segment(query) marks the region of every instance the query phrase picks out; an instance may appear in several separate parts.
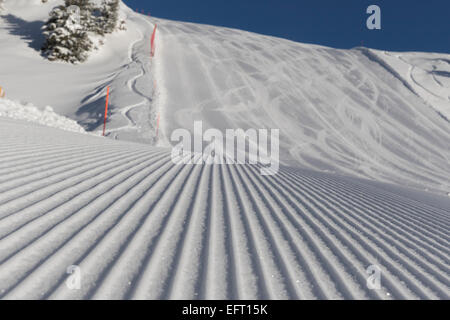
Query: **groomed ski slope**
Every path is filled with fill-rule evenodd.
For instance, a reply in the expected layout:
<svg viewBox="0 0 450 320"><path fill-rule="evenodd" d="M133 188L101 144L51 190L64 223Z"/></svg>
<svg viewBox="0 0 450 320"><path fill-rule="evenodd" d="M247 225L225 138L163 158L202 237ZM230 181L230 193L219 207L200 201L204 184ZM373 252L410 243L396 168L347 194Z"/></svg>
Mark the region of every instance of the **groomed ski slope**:
<svg viewBox="0 0 450 320"><path fill-rule="evenodd" d="M257 167L238 165L175 165L171 162L169 150L70 132L0 117L0 297L6 299L284 299L448 299L450 292L449 253L450 206L447 198L435 198L434 205L416 201L417 191L403 196L363 182L333 175L283 168L274 176L261 176ZM368 290L366 268L374 263L382 269L381 290ZM67 267L78 264L82 272L81 290L70 290L66 287Z"/></svg>

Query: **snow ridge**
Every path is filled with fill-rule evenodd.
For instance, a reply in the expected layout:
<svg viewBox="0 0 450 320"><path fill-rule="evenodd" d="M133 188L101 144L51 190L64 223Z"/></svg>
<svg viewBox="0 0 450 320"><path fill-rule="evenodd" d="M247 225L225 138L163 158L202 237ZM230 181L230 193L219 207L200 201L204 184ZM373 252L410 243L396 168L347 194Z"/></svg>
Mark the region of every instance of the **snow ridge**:
<svg viewBox="0 0 450 320"><path fill-rule="evenodd" d="M392 66L387 63L371 50L372 49L361 47L356 48L356 49L363 53L366 56L372 61L379 64L400 81L401 81L403 85L411 91L411 92L420 97L420 96L409 83L405 80L403 78Z"/></svg>

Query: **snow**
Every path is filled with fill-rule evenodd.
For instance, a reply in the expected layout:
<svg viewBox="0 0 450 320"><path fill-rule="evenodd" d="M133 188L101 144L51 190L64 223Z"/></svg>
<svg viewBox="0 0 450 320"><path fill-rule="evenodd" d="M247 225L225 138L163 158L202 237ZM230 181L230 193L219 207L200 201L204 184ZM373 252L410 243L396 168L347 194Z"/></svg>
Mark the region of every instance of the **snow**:
<svg viewBox="0 0 450 320"><path fill-rule="evenodd" d="M0 21L0 84L7 96L0 103L0 299L55 299L450 299L449 257L450 205L450 125L448 121L448 54L392 53L362 48L340 50L279 39L231 29L145 17L122 5L121 15L127 17L127 31L106 36L104 46L93 52L86 63L74 65L46 61L39 53L40 29L51 8L62 1L7 0ZM177 128L191 129L195 121L201 120L205 129L280 129L280 171L274 176L261 176L259 165L177 164L172 163L169 136ZM70 290L66 285L68 266L78 265L82 272L81 290ZM381 290L367 288L367 266L376 265L382 270ZM111 90L106 139L85 133L102 131L106 86ZM155 58L150 58L150 36L158 23ZM155 134L157 115L161 118L158 138Z"/></svg>
<svg viewBox="0 0 450 320"><path fill-rule="evenodd" d="M400 78L410 90L423 99L426 103L449 121L450 121L450 97L449 93L450 87L450 58L448 54L430 53L409 53L390 52L375 50L369 50L365 49L364 52L378 60L382 64L388 67L390 71Z"/></svg>
<svg viewBox="0 0 450 320"><path fill-rule="evenodd" d="M48 10L60 0L43 5L37 3L31 11L28 1L6 1L7 15L0 19L0 41L6 44L0 50L4 63L0 62L1 86L5 88L8 97L32 102L40 108L50 104L57 113L76 121L88 131L99 133L102 129L106 87L110 85L111 93L106 136L115 139L146 143L151 145L170 146L170 133L179 128L192 129L195 120L203 121L205 129L280 129L280 162L287 165L405 185L442 194L449 192L450 151L448 65L450 54L392 53L367 49L339 50L264 36L238 30L156 19L137 14L122 4L121 16L126 17L128 30L107 36L105 45L94 51L86 63L77 66L46 61L39 53L39 27L47 17ZM150 60L150 38L156 23L158 27L156 39L156 56ZM43 74L47 74L45 86L38 85ZM160 120L159 137L156 133L158 116Z"/></svg>
<svg viewBox="0 0 450 320"><path fill-rule="evenodd" d="M106 86L111 85L111 96L112 100L110 120L110 127L127 126L128 120L117 109L124 109L140 103L142 99L141 95L131 90L125 84L131 77L138 76L142 71L143 67L135 62L132 56L131 43L136 43L143 40L144 35L140 30L139 22L144 21L135 15L130 9L124 7L121 16L127 17L127 30L105 36L105 44L97 50L92 52L87 62L77 66L60 62L50 62L41 56L40 49L44 40L40 29L48 17L49 10L63 1L56 0L43 4L39 0L32 4L27 0L12 0L5 2L6 13L0 18L0 41L2 45L0 49L0 72L1 76L0 85L6 90L6 95L12 99L27 101L31 102L38 107L52 106L56 113L72 119L81 124L86 130L98 132L102 130L106 91ZM45 75L45 83L41 82Z"/></svg>
<svg viewBox="0 0 450 320"><path fill-rule="evenodd" d="M86 133L86 131L75 121L62 116L54 112L51 106L46 106L42 111L30 103L24 104L14 101L9 100L4 98L0 98L0 117L7 117L20 120L24 120L37 123L51 127L58 128L63 130L81 133Z"/></svg>
<svg viewBox="0 0 450 320"><path fill-rule="evenodd" d="M448 234L450 227L450 198L439 197L440 206L420 202L425 193L402 188L401 194L380 183L376 186L352 178L285 167L276 176L260 176L258 167L249 165L173 165L168 149L101 138L0 117L0 137L4 151L0 155L0 297L6 299L322 299L449 299L448 250ZM366 285L366 268L374 263L382 269L381 290L369 290ZM71 290L66 286L67 266L78 265L82 273L81 290Z"/></svg>
<svg viewBox="0 0 450 320"><path fill-rule="evenodd" d="M450 88L445 86L445 61L450 61L450 54L407 53L411 65L423 66L424 57L431 59L443 85L439 87L433 79L420 79L423 86L427 86L442 98L440 104L426 95L420 95L413 90L404 70L395 71L399 60L389 61L374 58L378 53L370 49L341 50L289 41L231 29L155 19L158 26L157 48L154 70L160 91L157 106L161 113L161 130L160 145L167 145L171 132L178 128L192 129L194 121L202 120L204 128L229 129L280 128L280 160L283 164L410 186L444 194L450 189L450 122L443 117L450 109L447 97L450 93Z"/></svg>

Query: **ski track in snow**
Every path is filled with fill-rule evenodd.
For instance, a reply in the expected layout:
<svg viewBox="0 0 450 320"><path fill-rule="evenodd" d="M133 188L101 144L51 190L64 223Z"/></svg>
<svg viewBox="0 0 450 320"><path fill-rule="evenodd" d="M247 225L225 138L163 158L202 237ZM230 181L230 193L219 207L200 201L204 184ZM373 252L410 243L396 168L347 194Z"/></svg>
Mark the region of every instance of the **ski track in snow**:
<svg viewBox="0 0 450 320"><path fill-rule="evenodd" d="M137 30L141 37L129 45L129 63L123 71L129 75L129 68L136 69L138 73L126 81L126 86L131 93L143 99L141 102L119 108L119 113L127 120L128 124L120 127L111 127L105 131L107 136L111 136L117 139L121 139L121 132L128 132L129 138L125 137L124 140L133 140L137 141L142 140L151 145L156 144L157 138L155 135L157 114L155 110L155 106L153 102L155 93L154 87L148 90L138 89L138 83L153 83L153 77L151 71L153 67L153 59L150 58L150 50L149 41L153 26L146 17L142 17L133 13L133 16L128 18L138 21L149 28L141 30ZM137 136L129 133L137 130ZM121 77L120 71L115 77ZM136 111L134 117L131 113ZM114 85L114 78L112 82Z"/></svg>
<svg viewBox="0 0 450 320"><path fill-rule="evenodd" d="M192 129L194 121L202 121L204 128L215 128L222 131L233 128L278 128L280 132L280 160L284 165L345 174L424 189L447 194L450 187L448 173L450 169L449 122L442 119L444 112L439 115L439 106L445 111L450 108L447 97L449 89L437 83L427 72L418 73L416 65L437 70L444 82L446 66L443 59L449 55L437 54L434 62L430 64L427 53L405 53L412 62L402 62L403 58L370 49L340 50L288 41L232 29L157 19L153 20L158 23L158 38L163 44L162 50L157 49L163 76L158 80L167 93L162 105L161 134L167 139L176 128ZM441 94L439 100L426 86Z"/></svg>
<svg viewBox="0 0 450 320"><path fill-rule="evenodd" d="M167 149L76 134L14 120L1 118L0 135L2 139L0 158L0 297L6 299L359 299L450 299L450 207L440 208L338 176L283 167L276 176L261 176L256 165L174 165ZM67 267L76 264L82 269L81 290L69 290L66 285ZM366 268L374 263L382 269L381 290L368 290Z"/></svg>

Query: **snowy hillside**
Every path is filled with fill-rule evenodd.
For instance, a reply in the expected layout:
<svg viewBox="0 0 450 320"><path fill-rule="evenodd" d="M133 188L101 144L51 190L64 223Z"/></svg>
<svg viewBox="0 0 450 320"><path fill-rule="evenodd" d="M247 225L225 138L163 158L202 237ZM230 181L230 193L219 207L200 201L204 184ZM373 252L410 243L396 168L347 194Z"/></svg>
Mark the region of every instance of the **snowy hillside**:
<svg viewBox="0 0 450 320"><path fill-rule="evenodd" d="M76 65L49 61L39 53L43 41L41 29L49 11L63 0L6 0L0 21L0 86L7 96L0 101L0 299L64 299L450 299L450 107L450 54L398 53L360 48L341 50L280 39L232 29L149 18L121 5L121 17L126 18L127 30L107 35L103 46L92 52L87 62ZM272 176L261 176L259 165L180 165L171 161L170 136L179 127L193 131L193 122L202 120L205 129L280 129L280 171ZM81 288L73 291L67 286L68 268L75 265L82 269ZM367 267L380 267L382 279L379 289L369 289ZM111 89L106 138L98 136L103 128L106 87ZM150 58L150 39L156 25L156 56Z"/></svg>
<svg viewBox="0 0 450 320"><path fill-rule="evenodd" d="M77 66L46 61L37 51L40 37L37 28L45 20L48 11L58 0L45 5L37 4L32 9L24 6L29 1L6 1L7 15L0 20L0 42L8 44L1 47L0 75L8 97L29 101L41 107L51 105L55 111L77 121L87 130L101 131L106 86L111 86L111 104L107 134L114 138L168 146L171 132L177 128L191 129L195 120L203 120L205 128L280 128L281 162L287 165L343 174L406 185L441 193L450 193L450 121L449 55L417 53L398 54L365 49L340 50L288 41L230 29L153 19L135 13L123 5L121 14L126 16L128 31L107 36L105 46L93 53L87 63ZM156 22L158 26L156 58L150 60L150 38ZM158 115L161 119L159 138L155 137ZM45 84L38 84L47 73Z"/></svg>
<svg viewBox="0 0 450 320"><path fill-rule="evenodd" d="M151 77L147 63L149 54L149 39L151 32L151 24L128 9L124 7L121 15L127 17L127 30L106 36L105 45L92 53L88 61L80 65L74 65L58 62L50 62L40 55L40 48L44 40L40 29L48 16L49 11L56 5L63 3L63 0L51 0L43 5L40 0L14 0L5 2L6 11L0 20L0 41L3 45L0 49L0 84L5 90L7 98L30 102L39 107L51 106L56 112L79 122L86 130L93 131L100 130L103 123L104 106L107 86L112 86L111 95L111 112L108 128L124 128L126 132L118 134L119 138L131 136L133 141L143 137L150 141L155 130L150 130L148 122L141 115L137 116L136 112L144 113L148 111L152 94ZM139 135L135 134L136 126L140 126Z"/></svg>
<svg viewBox="0 0 450 320"><path fill-rule="evenodd" d="M449 192L450 188L450 122L444 119L436 110L444 114L450 112L450 89L447 70L450 55L431 55L439 78L430 77L416 78L435 92L440 94L439 98L416 94L408 88L400 70L396 75L390 70L397 67L396 61L389 61L393 67L375 60L371 55L386 55L373 50L340 50L297 43L235 30L158 20L161 45L157 58L161 64L160 87L165 89L161 127L167 136L176 128L185 126L200 118L212 128L280 128L281 158L285 164L360 176L372 179ZM423 61L426 54L409 53L409 62Z"/></svg>

